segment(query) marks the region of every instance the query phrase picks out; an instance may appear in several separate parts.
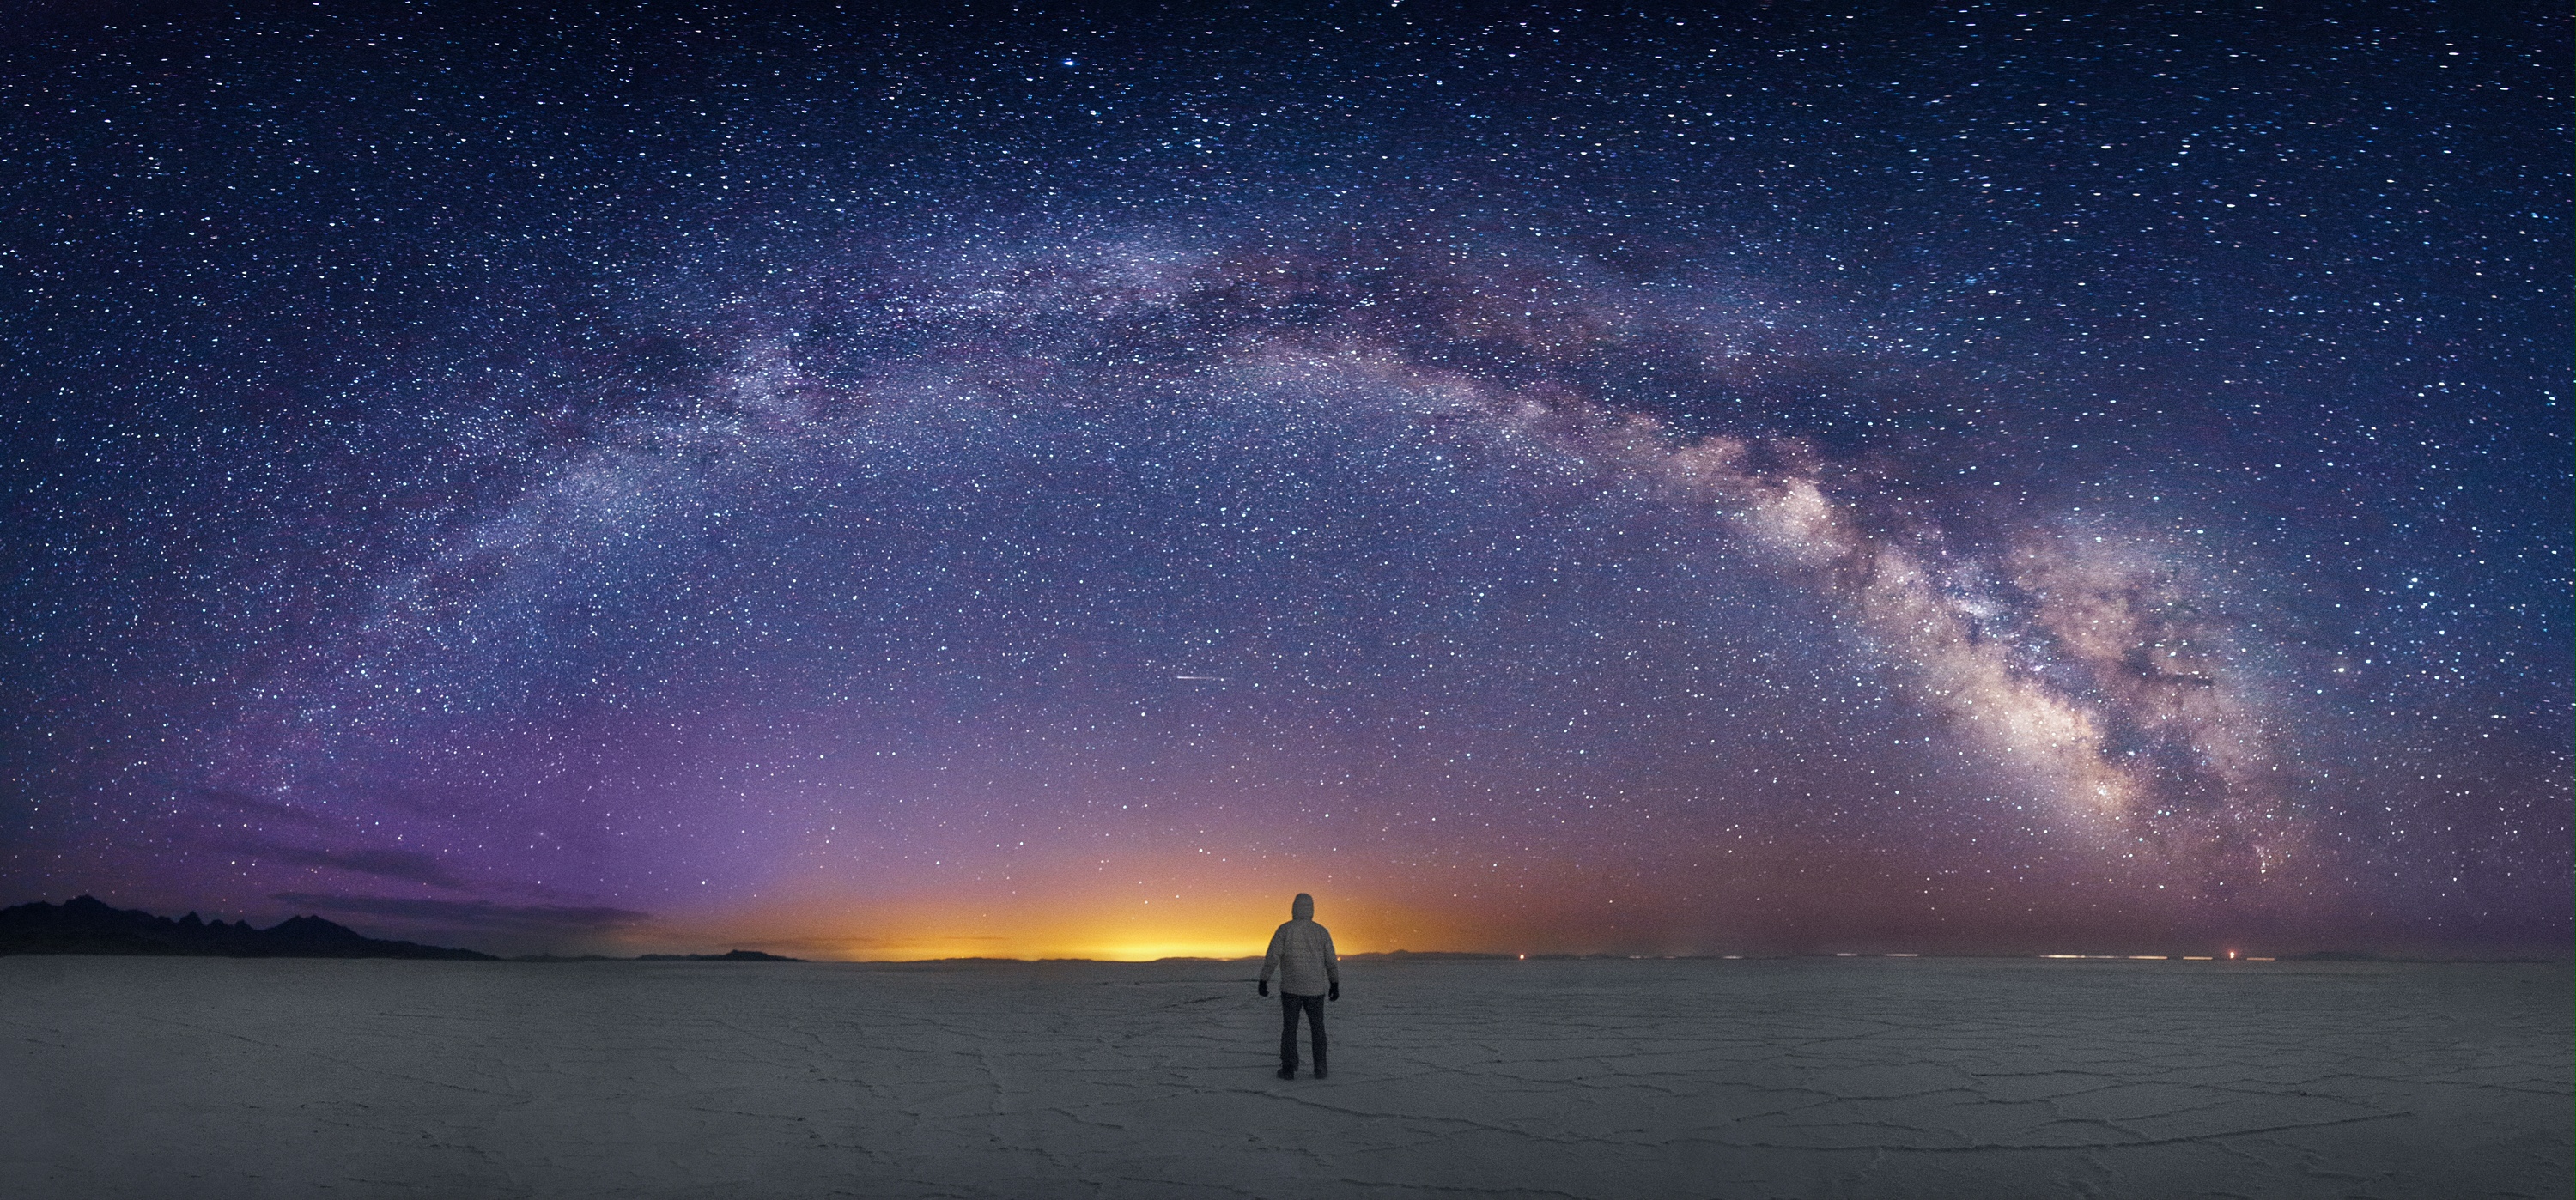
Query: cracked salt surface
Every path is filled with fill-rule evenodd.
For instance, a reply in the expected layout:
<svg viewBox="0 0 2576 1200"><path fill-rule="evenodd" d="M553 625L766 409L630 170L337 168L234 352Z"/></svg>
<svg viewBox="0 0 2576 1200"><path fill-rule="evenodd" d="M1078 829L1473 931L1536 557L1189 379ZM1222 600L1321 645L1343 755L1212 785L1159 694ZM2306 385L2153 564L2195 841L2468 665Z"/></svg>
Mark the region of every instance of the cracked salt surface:
<svg viewBox="0 0 2576 1200"><path fill-rule="evenodd" d="M1987 959L1347 963L1345 1001L1331 1006L1334 1077L1274 1080L1277 1006L1252 994L1247 964L570 964L0 957L0 1195L15 1197L1381 1197L2557 1197L2570 1194L2570 968L2553 965L2055 963Z"/></svg>

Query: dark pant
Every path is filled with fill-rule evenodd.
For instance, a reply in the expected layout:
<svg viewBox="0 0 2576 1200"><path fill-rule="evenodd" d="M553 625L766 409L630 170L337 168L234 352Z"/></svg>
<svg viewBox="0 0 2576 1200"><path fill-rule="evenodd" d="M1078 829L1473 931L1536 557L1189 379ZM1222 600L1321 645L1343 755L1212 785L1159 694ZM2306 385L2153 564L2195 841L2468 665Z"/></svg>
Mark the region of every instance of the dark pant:
<svg viewBox="0 0 2576 1200"><path fill-rule="evenodd" d="M1320 1073L1327 1069L1327 1038L1324 1020L1325 996L1288 994L1283 991L1280 996L1283 1016L1280 1051L1282 1069L1294 1072L1299 1066L1297 1039L1298 1016L1301 1011L1305 1014L1311 1034L1315 1070Z"/></svg>

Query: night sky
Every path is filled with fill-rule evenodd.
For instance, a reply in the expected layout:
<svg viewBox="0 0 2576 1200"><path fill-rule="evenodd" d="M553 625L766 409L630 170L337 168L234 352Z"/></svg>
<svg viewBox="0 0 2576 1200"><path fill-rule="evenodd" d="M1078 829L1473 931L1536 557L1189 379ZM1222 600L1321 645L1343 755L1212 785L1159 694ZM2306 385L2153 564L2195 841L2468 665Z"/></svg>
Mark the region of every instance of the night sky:
<svg viewBox="0 0 2576 1200"><path fill-rule="evenodd" d="M118 905L267 921L314 911L371 932L503 951L759 947L816 957L1252 954L1303 889L1346 951L2291 953L2320 948L2486 954L2565 944L2571 908L2568 42L2564 6L1490 8L1355 4L1307 14L630 5L562 17L463 4L64 7L9 19L0 65L0 628L0 904L94 893Z"/></svg>

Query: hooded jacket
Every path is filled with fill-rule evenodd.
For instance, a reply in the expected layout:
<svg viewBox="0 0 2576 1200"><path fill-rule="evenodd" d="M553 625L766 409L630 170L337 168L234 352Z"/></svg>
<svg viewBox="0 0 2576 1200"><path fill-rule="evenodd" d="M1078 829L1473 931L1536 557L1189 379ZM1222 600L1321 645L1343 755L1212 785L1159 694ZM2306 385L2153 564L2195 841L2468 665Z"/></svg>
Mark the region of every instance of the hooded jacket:
<svg viewBox="0 0 2576 1200"><path fill-rule="evenodd" d="M1329 930L1311 919L1312 902L1302 897L1293 909L1293 919L1278 926L1269 944L1260 978L1265 983L1277 975L1282 994L1312 996L1326 994L1330 986L1338 983L1338 962Z"/></svg>

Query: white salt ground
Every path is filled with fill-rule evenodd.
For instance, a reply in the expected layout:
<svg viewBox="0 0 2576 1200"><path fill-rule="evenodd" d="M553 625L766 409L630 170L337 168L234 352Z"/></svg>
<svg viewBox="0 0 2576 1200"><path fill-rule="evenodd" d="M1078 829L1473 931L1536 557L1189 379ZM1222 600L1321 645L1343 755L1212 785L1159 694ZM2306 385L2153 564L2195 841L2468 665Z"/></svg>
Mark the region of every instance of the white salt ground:
<svg viewBox="0 0 2576 1200"><path fill-rule="evenodd" d="M2567 965L2084 963L1942 960L1350 963L1331 1020L1333 1078L1274 1080L1277 1005L1251 995L1252 964L863 965L438 963L14 957L0 965L0 1195L16 1198L585 1197L2141 1197L2445 1197L2570 1195L2571 977Z"/></svg>

